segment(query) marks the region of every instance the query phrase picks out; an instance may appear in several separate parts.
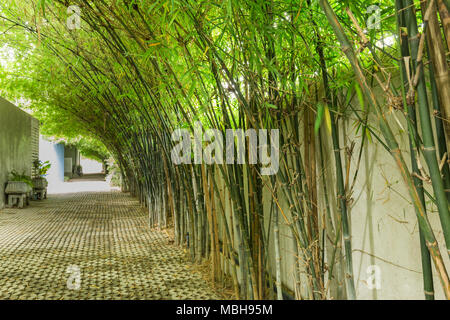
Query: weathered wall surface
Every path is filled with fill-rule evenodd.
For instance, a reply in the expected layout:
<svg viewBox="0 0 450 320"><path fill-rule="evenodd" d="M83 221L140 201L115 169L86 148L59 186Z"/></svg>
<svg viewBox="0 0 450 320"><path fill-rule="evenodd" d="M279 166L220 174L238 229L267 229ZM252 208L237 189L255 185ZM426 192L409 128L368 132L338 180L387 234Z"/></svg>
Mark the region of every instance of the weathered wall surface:
<svg viewBox="0 0 450 320"><path fill-rule="evenodd" d="M5 197L4 190L9 174L13 169L20 173L24 172L31 177L32 171L32 155L36 153L33 146L32 131L32 121L35 128L37 124L37 120L33 118L28 114L4 99L0 97L0 210L5 206Z"/></svg>

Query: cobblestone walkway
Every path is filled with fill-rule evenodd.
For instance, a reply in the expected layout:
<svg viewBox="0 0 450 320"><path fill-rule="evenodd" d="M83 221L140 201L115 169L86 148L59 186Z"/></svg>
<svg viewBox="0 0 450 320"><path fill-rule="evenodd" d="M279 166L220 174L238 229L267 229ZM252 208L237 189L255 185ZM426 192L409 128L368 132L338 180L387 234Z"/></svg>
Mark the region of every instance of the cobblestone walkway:
<svg viewBox="0 0 450 320"><path fill-rule="evenodd" d="M31 206L25 209L8 209L0 210L0 299L217 299L218 297L198 273L191 271L181 249L170 244L169 238L165 233L149 229L147 222L147 214L140 207L137 201L125 194L118 192L84 192L70 194L50 195L48 200L31 202ZM77 283L78 269L81 282Z"/></svg>

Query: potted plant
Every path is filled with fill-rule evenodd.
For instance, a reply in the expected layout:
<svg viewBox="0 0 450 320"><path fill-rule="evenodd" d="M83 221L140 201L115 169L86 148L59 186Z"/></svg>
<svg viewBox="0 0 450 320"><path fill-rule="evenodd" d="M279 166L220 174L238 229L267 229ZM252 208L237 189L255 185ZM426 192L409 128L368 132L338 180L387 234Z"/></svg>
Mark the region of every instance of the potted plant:
<svg viewBox="0 0 450 320"><path fill-rule="evenodd" d="M48 185L48 183L45 177L47 173L51 166L50 162L48 161L35 160L33 163L34 173L35 177L32 181L34 189L45 189Z"/></svg>
<svg viewBox="0 0 450 320"><path fill-rule="evenodd" d="M31 177L26 175L24 170L23 174L19 174L17 171L13 170L14 171L11 171L5 192L7 194L27 194L32 191L33 185Z"/></svg>
<svg viewBox="0 0 450 320"><path fill-rule="evenodd" d="M16 202L19 208L23 208L24 204L29 204L29 199L32 193L33 187L32 181L31 177L26 175L25 171L21 174L14 170L10 174L5 191L8 196L8 207L12 207Z"/></svg>
<svg viewBox="0 0 450 320"><path fill-rule="evenodd" d="M81 165L76 165L74 168L74 174L75 174L80 177L84 176L83 175L83 170Z"/></svg>

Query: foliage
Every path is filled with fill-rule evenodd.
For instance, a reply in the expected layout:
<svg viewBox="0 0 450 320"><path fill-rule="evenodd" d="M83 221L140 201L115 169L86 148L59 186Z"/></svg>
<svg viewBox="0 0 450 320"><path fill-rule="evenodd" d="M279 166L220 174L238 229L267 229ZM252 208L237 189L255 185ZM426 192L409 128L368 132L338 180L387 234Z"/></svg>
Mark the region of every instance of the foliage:
<svg viewBox="0 0 450 320"><path fill-rule="evenodd" d="M31 187L33 187L33 185L31 177L28 175L26 175L25 171L20 174L15 170L13 170L10 172L9 181L17 181L24 182L30 186Z"/></svg>
<svg viewBox="0 0 450 320"><path fill-rule="evenodd" d="M43 177L45 177L46 176L48 171L51 167L51 163L48 161L43 162L43 161L36 159L33 163L33 168L36 176Z"/></svg>

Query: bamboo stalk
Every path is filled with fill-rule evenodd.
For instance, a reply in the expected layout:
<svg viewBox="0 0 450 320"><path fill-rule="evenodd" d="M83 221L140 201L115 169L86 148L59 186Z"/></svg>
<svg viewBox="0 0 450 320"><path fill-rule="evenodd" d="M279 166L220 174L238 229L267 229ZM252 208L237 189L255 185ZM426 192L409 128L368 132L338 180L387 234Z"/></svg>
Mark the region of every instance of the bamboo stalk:
<svg viewBox="0 0 450 320"><path fill-rule="evenodd" d="M274 245L275 251L276 279L276 283L277 299L279 300L283 300L282 290L281 279L281 261L280 250L279 231L279 227L278 208L275 208L274 215L273 220L274 218Z"/></svg>

